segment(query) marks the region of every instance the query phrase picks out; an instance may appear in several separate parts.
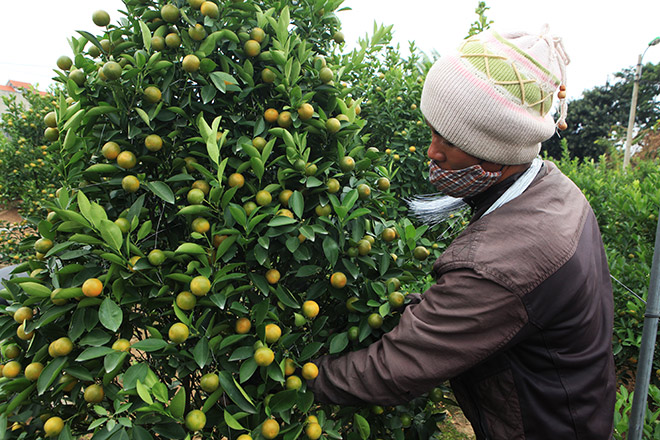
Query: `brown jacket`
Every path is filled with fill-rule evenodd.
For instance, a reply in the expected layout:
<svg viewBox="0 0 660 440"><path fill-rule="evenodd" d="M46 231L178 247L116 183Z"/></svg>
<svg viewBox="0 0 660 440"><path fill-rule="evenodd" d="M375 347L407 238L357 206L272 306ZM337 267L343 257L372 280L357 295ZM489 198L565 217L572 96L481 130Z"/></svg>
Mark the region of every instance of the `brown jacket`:
<svg viewBox="0 0 660 440"><path fill-rule="evenodd" d="M479 439L606 439L611 437L615 389L614 365L611 347L613 316L613 300L608 268L599 230L593 212L579 189L550 162L545 163L535 181L517 198L471 224L452 243L434 265L435 284L424 293L420 303L409 307L403 312L399 325L368 348L335 358L319 358L320 375L309 384L319 401L347 404L375 403L390 405L406 402L450 378L455 395Z"/></svg>

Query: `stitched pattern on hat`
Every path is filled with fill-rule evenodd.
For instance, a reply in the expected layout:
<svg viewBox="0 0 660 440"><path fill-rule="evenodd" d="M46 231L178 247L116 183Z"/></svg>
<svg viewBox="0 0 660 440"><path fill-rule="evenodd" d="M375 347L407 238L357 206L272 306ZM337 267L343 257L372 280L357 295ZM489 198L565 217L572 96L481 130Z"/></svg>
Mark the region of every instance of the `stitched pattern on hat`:
<svg viewBox="0 0 660 440"><path fill-rule="evenodd" d="M551 109L552 99L552 94L545 92L536 79L529 78L522 73L517 66L506 57L490 52L482 42L471 39L466 41L460 49L460 57L466 59L482 74L486 76L490 82L503 88L514 97L518 99L521 105L543 116Z"/></svg>

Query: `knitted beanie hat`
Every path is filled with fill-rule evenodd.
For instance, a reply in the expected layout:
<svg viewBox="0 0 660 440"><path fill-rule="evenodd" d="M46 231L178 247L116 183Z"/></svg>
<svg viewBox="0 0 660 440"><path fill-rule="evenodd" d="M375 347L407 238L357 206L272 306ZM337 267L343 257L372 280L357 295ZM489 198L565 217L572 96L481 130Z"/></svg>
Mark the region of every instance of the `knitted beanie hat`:
<svg viewBox="0 0 660 440"><path fill-rule="evenodd" d="M564 86L559 93L561 101L561 116L556 125L550 112L554 94L559 86L565 84L565 67L569 62L560 39L549 35L546 24L540 34L515 33L501 34L491 31L487 31L464 40L456 53L441 57L430 69L424 85L421 100L421 110L429 124L443 137L466 153L493 163L511 165L531 162L539 153L542 143L554 134L556 126L565 126L566 104Z"/></svg>

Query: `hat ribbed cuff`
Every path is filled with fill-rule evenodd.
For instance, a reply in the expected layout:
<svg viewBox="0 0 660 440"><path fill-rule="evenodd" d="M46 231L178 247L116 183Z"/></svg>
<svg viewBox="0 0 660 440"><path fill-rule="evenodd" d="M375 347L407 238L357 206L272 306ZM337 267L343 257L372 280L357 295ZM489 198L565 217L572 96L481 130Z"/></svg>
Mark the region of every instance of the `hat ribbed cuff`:
<svg viewBox="0 0 660 440"><path fill-rule="evenodd" d="M472 67L457 55L443 57L434 64L427 76L421 99L421 110L430 125L447 140L467 153L490 162L507 165L529 163L538 155L541 147L540 143L553 135L555 127L552 117L548 114L544 117L531 114L527 109L519 105L507 93L479 75Z"/></svg>

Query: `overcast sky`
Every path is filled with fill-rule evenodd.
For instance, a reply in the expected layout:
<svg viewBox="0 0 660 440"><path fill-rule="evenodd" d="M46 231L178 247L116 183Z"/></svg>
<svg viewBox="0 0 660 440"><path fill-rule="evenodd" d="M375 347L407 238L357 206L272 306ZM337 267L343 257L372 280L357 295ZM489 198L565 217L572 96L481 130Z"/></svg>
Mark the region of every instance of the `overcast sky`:
<svg viewBox="0 0 660 440"><path fill-rule="evenodd" d="M494 21L493 28L502 31L517 31L538 32L544 23L550 24L551 32L563 38L565 48L572 61L568 68L567 79L567 91L570 98L578 98L583 90L604 84L613 73L636 64L638 55L646 49L648 42L660 35L660 0L630 0L624 1L602 0L559 0L542 2L533 0L489 0L487 16ZM124 8L122 0L32 0L26 4L20 1L2 1L3 24L0 29L0 86L11 80L37 83L43 91L51 84L56 60L61 55L72 55L67 40L79 30L87 30L97 35L99 29L90 21L94 10L103 9L109 12L114 22L121 16L116 10ZM394 25L394 38L404 49L412 39L425 53L435 49L441 55L455 48L477 17L474 11L479 1L473 0L450 1L444 0L346 0L343 6L353 10L338 13L348 45L355 42L358 38L372 32L374 22ZM643 62L660 63L660 45L648 49Z"/></svg>

